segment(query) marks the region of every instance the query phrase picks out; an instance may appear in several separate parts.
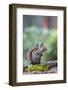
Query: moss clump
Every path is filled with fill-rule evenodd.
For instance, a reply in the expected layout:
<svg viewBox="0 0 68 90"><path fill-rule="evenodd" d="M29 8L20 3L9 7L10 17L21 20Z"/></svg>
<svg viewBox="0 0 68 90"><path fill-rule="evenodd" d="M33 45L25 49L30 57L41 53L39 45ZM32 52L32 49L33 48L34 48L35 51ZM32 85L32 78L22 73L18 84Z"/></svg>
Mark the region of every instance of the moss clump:
<svg viewBox="0 0 68 90"><path fill-rule="evenodd" d="M44 65L38 64L37 65L33 65L27 66L29 67L25 70L28 72L37 71L47 71L49 67L48 65Z"/></svg>

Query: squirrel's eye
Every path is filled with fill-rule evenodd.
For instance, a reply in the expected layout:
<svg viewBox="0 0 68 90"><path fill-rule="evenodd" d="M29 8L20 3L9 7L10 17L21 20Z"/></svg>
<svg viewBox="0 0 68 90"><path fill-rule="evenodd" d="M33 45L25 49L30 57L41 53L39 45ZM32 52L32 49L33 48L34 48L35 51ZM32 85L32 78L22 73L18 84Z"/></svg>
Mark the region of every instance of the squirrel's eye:
<svg viewBox="0 0 68 90"><path fill-rule="evenodd" d="M39 55L39 53L36 54Z"/></svg>

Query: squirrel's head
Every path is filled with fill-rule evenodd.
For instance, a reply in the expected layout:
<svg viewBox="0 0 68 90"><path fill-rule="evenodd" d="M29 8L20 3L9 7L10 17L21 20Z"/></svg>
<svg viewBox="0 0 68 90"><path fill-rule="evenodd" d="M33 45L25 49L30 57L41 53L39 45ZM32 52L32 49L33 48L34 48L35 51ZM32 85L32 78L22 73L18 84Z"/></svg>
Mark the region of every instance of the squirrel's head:
<svg viewBox="0 0 68 90"><path fill-rule="evenodd" d="M36 46L38 48L43 47L43 43L39 42Z"/></svg>
<svg viewBox="0 0 68 90"><path fill-rule="evenodd" d="M41 53L47 51L47 48L42 44L44 43L39 42L36 46L39 50Z"/></svg>

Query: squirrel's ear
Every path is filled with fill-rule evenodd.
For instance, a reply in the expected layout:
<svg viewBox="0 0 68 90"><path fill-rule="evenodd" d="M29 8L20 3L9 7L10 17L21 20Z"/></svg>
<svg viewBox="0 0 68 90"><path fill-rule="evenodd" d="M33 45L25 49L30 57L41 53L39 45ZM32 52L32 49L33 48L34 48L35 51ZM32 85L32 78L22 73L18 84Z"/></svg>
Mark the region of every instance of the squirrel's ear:
<svg viewBox="0 0 68 90"><path fill-rule="evenodd" d="M41 43L41 46L43 46L43 43Z"/></svg>
<svg viewBox="0 0 68 90"><path fill-rule="evenodd" d="M38 44L35 46L38 47Z"/></svg>

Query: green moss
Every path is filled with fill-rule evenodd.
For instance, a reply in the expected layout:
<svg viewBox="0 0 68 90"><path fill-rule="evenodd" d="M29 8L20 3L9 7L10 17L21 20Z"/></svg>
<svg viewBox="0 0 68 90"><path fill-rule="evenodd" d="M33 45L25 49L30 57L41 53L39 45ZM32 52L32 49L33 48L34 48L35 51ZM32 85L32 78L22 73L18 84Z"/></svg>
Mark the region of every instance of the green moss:
<svg viewBox="0 0 68 90"><path fill-rule="evenodd" d="M36 65L30 65L26 70L27 72L38 71L47 71L49 67L48 65L44 65L38 64Z"/></svg>

